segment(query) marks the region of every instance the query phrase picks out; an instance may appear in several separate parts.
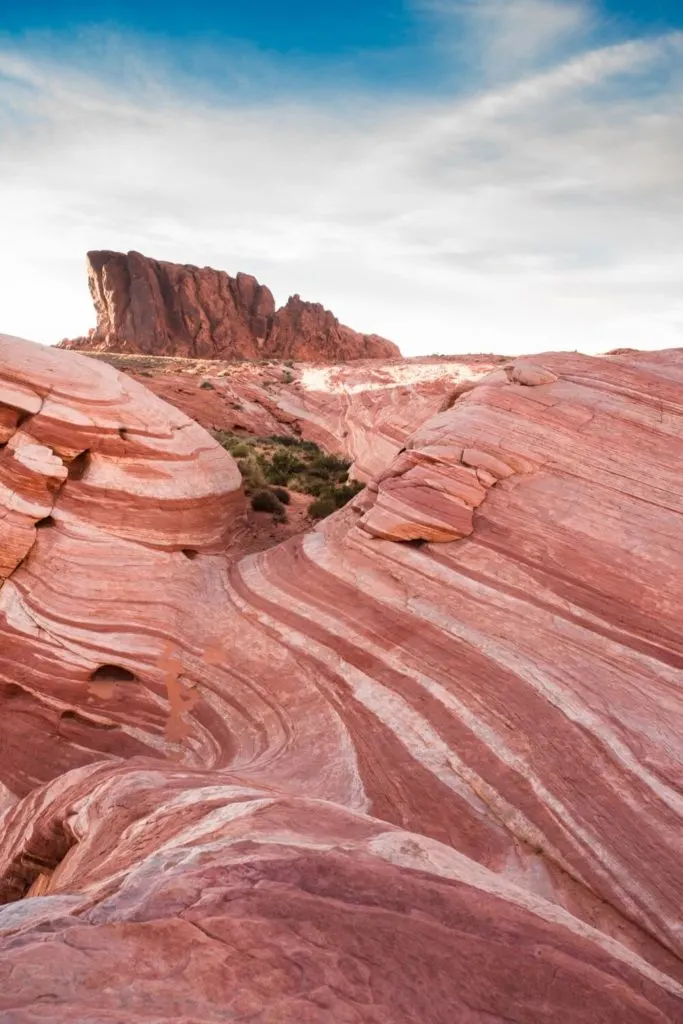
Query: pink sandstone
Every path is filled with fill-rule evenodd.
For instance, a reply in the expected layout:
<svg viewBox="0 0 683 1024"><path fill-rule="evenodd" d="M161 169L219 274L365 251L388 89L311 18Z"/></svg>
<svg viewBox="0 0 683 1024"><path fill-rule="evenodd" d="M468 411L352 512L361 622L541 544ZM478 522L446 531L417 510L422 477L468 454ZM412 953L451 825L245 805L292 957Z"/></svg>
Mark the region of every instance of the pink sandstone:
<svg viewBox="0 0 683 1024"><path fill-rule="evenodd" d="M683 525L683 358L676 352L600 359L553 353L534 360L553 378L528 382L496 370L414 431L403 451L353 503L306 535L232 564L222 552L243 511L233 461L199 428L118 372L87 358L1 338L0 401L4 434L0 547L10 551L0 592L0 899L0 1015L12 1024L139 1021L377 1022L383 1024L539 1024L677 1024L683 1017L680 849L683 763L681 530ZM16 545L16 529L30 532L32 545Z"/></svg>
<svg viewBox="0 0 683 1024"><path fill-rule="evenodd" d="M449 407L463 393L504 360L499 357L465 356L451 359L429 357L400 360L362 360L347 364L326 365L299 363L292 368L254 363L232 364L209 361L157 360L136 379L211 431L234 431L264 436L273 434L299 436L353 460L353 476L364 481L385 469L416 428L434 414ZM147 365L147 361L106 355L106 359L134 374Z"/></svg>

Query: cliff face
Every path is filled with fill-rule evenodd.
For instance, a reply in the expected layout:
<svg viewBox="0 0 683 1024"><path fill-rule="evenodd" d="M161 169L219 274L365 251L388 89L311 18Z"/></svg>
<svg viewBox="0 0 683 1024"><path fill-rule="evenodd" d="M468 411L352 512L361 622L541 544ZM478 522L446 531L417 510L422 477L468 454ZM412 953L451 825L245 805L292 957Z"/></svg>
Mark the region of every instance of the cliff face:
<svg viewBox="0 0 683 1024"><path fill-rule="evenodd" d="M401 351L392 343L375 335L363 335L340 324L333 314L318 304L305 302L296 294L278 311L271 291L250 275L238 273L234 279L222 271L153 260L135 252L95 251L88 253L88 278L98 323L88 337L60 342L62 348L204 358L255 359L269 356L307 360L342 361L358 358L398 358Z"/></svg>

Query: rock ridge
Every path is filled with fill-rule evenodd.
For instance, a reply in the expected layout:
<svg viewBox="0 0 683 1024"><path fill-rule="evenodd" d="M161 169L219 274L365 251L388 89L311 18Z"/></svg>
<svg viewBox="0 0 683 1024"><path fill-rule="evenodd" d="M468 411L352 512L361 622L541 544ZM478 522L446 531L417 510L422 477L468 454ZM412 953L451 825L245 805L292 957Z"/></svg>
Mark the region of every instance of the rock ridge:
<svg viewBox="0 0 683 1024"><path fill-rule="evenodd" d="M336 317L320 304L303 301L298 294L290 297L285 305L277 310L272 292L249 274L239 273L234 278L222 271L155 260L134 251L123 253L107 250L87 252L88 282L98 323L87 337L61 341L58 347L96 351L207 358L254 359L270 357L332 362L366 358L388 359L401 356L398 346L376 335L361 334L339 323Z"/></svg>

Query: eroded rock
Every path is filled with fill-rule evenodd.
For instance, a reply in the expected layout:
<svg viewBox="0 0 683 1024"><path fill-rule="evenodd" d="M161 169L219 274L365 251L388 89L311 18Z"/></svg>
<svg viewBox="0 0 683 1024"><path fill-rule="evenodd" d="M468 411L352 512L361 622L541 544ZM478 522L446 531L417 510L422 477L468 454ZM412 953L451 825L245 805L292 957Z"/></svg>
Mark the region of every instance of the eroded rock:
<svg viewBox="0 0 683 1024"><path fill-rule="evenodd" d="M319 304L302 301L297 294L278 310L271 292L251 275L240 273L234 278L221 271L154 260L135 252L92 251L88 253L88 279L97 317L97 327L86 337L60 342L61 347L87 350L207 358L252 359L269 356L336 361L360 358L391 358L401 355L396 345L375 335L363 335L346 327Z"/></svg>
<svg viewBox="0 0 683 1024"><path fill-rule="evenodd" d="M683 521L683 415L680 362L663 355L632 363L561 354L541 358L558 379L542 388L509 386L505 374L495 374L415 431L394 472L307 535L230 565L219 544L240 515L232 463L204 433L122 376L75 356L3 339L0 376L40 395L40 410L17 429L73 466L76 450L92 452L63 483L52 509L53 521L0 590L0 888L0 1010L15 1024L34 1022L49 1008L51 1020L223 1021L227 1012L256 1020L451 1024L455 1020L627 1024L676 1022L683 1011L680 860L682 739L680 538ZM450 543L407 544L369 535L367 523L388 494L395 526L435 510L452 523L458 501L470 508L471 532Z"/></svg>

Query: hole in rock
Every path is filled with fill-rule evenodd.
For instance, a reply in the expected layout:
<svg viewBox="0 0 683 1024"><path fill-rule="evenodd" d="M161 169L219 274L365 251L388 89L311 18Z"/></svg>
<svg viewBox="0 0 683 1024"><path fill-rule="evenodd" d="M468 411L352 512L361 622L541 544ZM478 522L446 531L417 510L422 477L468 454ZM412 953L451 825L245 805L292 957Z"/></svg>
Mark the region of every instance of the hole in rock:
<svg viewBox="0 0 683 1024"><path fill-rule="evenodd" d="M69 465L68 470L68 479L77 481L83 478L89 466L91 458L90 450L86 449L74 458Z"/></svg>
<svg viewBox="0 0 683 1024"><path fill-rule="evenodd" d="M137 676L129 670L121 666L110 664L104 664L90 674L90 681L97 683L130 682L137 681Z"/></svg>
<svg viewBox="0 0 683 1024"><path fill-rule="evenodd" d="M123 440L128 440L130 435L128 430L121 426L118 430L119 437Z"/></svg>
<svg viewBox="0 0 683 1024"><path fill-rule="evenodd" d="M28 847L20 854L19 861L13 865L12 878L14 892L6 903L18 899L39 896L47 893L56 870L61 865L70 849L75 845L74 839L69 835L61 824L54 823L38 830L31 836Z"/></svg>
<svg viewBox="0 0 683 1024"><path fill-rule="evenodd" d="M426 544L427 542L424 538L417 538L416 539L412 539L405 542L408 546L419 548Z"/></svg>
<svg viewBox="0 0 683 1024"><path fill-rule="evenodd" d="M192 560L196 558L199 553L196 549L188 548L183 548L182 553L187 559Z"/></svg>
<svg viewBox="0 0 683 1024"><path fill-rule="evenodd" d="M75 838L62 821L52 820L38 820L28 835L24 845L5 865L0 880L0 905L8 904L27 897L42 895L49 891L50 884L55 872L60 866L69 852L76 844Z"/></svg>
<svg viewBox="0 0 683 1024"><path fill-rule="evenodd" d="M49 515L35 522L35 529L42 529L51 528L55 526L55 521L51 515Z"/></svg>

